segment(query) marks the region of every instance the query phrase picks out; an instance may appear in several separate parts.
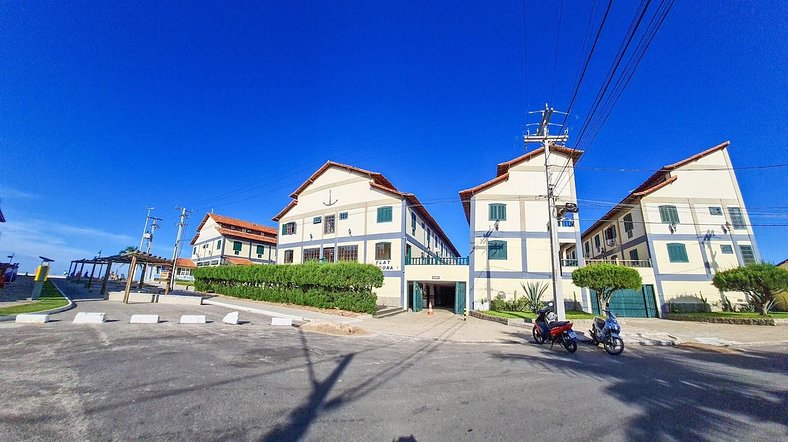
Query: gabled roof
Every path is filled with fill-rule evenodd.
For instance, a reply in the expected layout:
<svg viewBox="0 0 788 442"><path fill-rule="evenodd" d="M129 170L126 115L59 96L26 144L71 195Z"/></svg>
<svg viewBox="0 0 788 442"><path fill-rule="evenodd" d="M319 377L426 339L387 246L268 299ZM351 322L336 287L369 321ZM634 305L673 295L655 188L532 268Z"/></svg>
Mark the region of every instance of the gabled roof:
<svg viewBox="0 0 788 442"><path fill-rule="evenodd" d="M227 256L229 257L225 257L225 260L234 265L253 265L254 263L250 260L246 258Z"/></svg>
<svg viewBox="0 0 788 442"><path fill-rule="evenodd" d="M605 223L613 219L621 212L628 210L633 204L638 202L641 198L650 194L675 182L679 178L676 176L672 176L671 172L681 167L698 160L710 154L723 149L729 146L730 140L725 142L675 163L668 165L662 167L654 173L624 198L601 218L595 222L592 226L585 230L581 236L584 237Z"/></svg>
<svg viewBox="0 0 788 442"><path fill-rule="evenodd" d="M194 268L198 267L196 265L191 259L178 257L176 260L176 268Z"/></svg>
<svg viewBox="0 0 788 442"><path fill-rule="evenodd" d="M222 228L217 228L218 233L224 237L245 239L253 241L265 243L273 245L277 245L277 238L274 237L258 235L251 233L241 231Z"/></svg>
<svg viewBox="0 0 788 442"><path fill-rule="evenodd" d="M290 195L292 198L297 199L298 195L307 187L311 184L321 175L330 168L333 167L364 175L372 179L375 183L387 188L397 191L396 187L381 174L352 166L331 161L328 161L315 172Z"/></svg>
<svg viewBox="0 0 788 442"><path fill-rule="evenodd" d="M508 172L510 168L529 160L543 153L544 148L539 148L506 162L498 164L497 169L497 176L500 176ZM573 164L578 160L583 153L583 151L554 144L550 146L550 152L558 152L567 155L573 160Z"/></svg>
<svg viewBox="0 0 788 442"><path fill-rule="evenodd" d="M328 161L290 195L294 199L284 209L272 219L277 222L298 204L298 195L302 192L322 174L330 168L334 167L361 174L367 176L370 180L370 187L382 191L392 194L409 202L415 211L432 224L433 229L443 240L446 244L457 256L461 255L437 222L430 214L413 193L404 193L398 190L386 177L379 173L331 161Z"/></svg>
<svg viewBox="0 0 788 442"><path fill-rule="evenodd" d="M199 237L199 233L209 218L213 219L218 225L217 230L224 236L231 236L269 243L276 244L276 239L278 232L276 228L263 225L243 220L213 213L207 213L197 228L197 233L192 240L190 244L194 244ZM246 232L244 229L261 232L261 234ZM242 230L234 230L233 227Z"/></svg>
<svg viewBox="0 0 788 442"><path fill-rule="evenodd" d="M496 178L469 189L463 190L459 192L460 198L466 215L466 219L470 222L470 200L476 194L484 190L497 184L508 180L510 168L536 157L544 152L544 148L539 148L506 162L498 164ZM550 152L559 152L571 158L574 164L580 157L583 153L583 151L562 146L556 145L551 145Z"/></svg>

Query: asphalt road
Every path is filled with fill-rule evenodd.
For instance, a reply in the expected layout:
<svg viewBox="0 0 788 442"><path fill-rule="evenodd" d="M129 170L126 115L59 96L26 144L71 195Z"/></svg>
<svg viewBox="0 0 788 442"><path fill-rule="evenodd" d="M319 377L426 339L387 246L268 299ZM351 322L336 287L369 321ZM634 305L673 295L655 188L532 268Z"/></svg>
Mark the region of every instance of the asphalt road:
<svg viewBox="0 0 788 442"><path fill-rule="evenodd" d="M649 347L628 348L621 357L609 357L602 349L583 346L572 356L562 349L532 344L482 345L387 337L337 337L305 332L297 328L274 328L258 317L239 327L218 322L202 325L179 325L173 321L154 325L133 325L120 321L100 325L78 326L63 320L50 325L0 325L0 440L363 440L368 441L417 440L421 441L494 440L781 440L788 434L788 347L720 352Z"/></svg>

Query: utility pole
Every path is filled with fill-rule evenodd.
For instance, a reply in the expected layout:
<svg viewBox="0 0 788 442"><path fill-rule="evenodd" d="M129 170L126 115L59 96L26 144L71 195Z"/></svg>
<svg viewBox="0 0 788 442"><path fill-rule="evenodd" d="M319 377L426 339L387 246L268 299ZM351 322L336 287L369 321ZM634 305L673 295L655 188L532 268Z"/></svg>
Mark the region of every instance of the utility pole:
<svg viewBox="0 0 788 442"><path fill-rule="evenodd" d="M191 212L184 207L179 207L181 212L180 216L180 220L178 224L178 229L174 249L171 268L165 288L165 295L169 294L169 292L174 284L176 266L176 262L180 251L180 245L184 228L186 225L186 220Z"/></svg>
<svg viewBox="0 0 788 442"><path fill-rule="evenodd" d="M561 126L555 123L550 123L551 116L556 111L545 104L545 110L529 112L530 113L540 113L542 117L539 127L535 135L527 134L524 138L524 143L540 143L544 149L545 167L545 173L547 188L547 194L550 243L553 293L553 299L558 320L565 320L565 308L564 303L560 259L559 255L560 245L558 240L557 223L557 213L555 199L555 187L550 170L550 145L558 142L565 143L568 138L568 131L563 134L555 135L549 135L549 125Z"/></svg>
<svg viewBox="0 0 788 442"><path fill-rule="evenodd" d="M158 221L163 220L160 218L148 216L148 218L152 220L150 227L150 232L146 232L143 236L144 239L147 239L147 248L145 253L149 254L151 253L155 230L159 228ZM147 268L147 263L143 263L139 283L139 287L142 287L145 279Z"/></svg>
<svg viewBox="0 0 788 442"><path fill-rule="evenodd" d="M151 211L155 209L154 207L147 207L147 213L144 227L139 247L138 246L138 251L142 252L143 248L143 245L146 238L147 230L148 226L148 222L151 218L150 213L151 215Z"/></svg>

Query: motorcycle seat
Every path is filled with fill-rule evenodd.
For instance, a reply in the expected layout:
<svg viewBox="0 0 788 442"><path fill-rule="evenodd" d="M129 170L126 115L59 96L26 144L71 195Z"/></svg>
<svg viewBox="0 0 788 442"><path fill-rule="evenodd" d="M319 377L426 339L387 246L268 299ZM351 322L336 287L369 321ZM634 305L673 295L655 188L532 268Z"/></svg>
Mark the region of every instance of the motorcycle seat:
<svg viewBox="0 0 788 442"><path fill-rule="evenodd" d="M554 328L564 326L569 324L571 322L569 321L556 321L549 324L549 328Z"/></svg>

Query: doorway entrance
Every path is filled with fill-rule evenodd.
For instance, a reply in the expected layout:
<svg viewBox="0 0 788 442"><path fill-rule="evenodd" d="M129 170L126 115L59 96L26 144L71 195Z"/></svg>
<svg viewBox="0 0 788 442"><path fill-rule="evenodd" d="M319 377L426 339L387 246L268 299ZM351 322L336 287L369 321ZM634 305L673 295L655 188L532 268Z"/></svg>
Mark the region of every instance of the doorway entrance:
<svg viewBox="0 0 788 442"><path fill-rule="evenodd" d="M432 302L433 309L444 309L449 310L456 314L464 314L465 308L466 288L466 282L462 281L412 281L408 283L408 300L413 312L418 312L428 307L430 302Z"/></svg>

